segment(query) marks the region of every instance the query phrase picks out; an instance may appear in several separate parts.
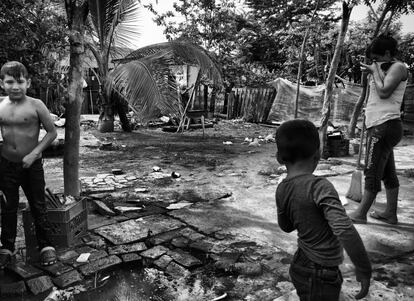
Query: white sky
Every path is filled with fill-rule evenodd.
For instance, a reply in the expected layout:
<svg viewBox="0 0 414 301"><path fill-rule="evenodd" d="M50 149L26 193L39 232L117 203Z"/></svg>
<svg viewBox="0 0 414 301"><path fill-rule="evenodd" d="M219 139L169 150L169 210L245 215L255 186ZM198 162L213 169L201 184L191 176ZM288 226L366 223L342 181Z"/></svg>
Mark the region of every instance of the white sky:
<svg viewBox="0 0 414 301"><path fill-rule="evenodd" d="M140 25L142 28L142 34L138 41L138 47L142 47L148 45L167 41L163 34L163 28L157 26L152 20L154 15L145 9L144 8L142 15L142 22ZM158 0L158 4L156 4L156 0L144 0L143 3L147 3L152 2L156 10L164 12L168 10L173 10L173 6L174 0ZM403 25L402 30L403 33L414 32L414 13L409 15L403 15L400 19ZM369 8L364 5L357 5L353 10L351 16L351 20L357 21L366 18Z"/></svg>

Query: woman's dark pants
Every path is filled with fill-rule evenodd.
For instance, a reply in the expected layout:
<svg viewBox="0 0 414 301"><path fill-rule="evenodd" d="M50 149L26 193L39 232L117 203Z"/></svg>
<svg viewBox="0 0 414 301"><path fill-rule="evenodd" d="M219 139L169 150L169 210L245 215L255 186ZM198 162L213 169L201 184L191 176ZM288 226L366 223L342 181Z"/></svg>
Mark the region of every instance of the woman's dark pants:
<svg viewBox="0 0 414 301"><path fill-rule="evenodd" d="M402 140L403 130L401 119L394 119L368 129L367 134L368 142L367 140L366 163L364 172L365 176L365 189L374 193L376 193L381 190L381 180L383 181L386 189L391 189L399 187L399 182L397 176L394 158L393 148Z"/></svg>

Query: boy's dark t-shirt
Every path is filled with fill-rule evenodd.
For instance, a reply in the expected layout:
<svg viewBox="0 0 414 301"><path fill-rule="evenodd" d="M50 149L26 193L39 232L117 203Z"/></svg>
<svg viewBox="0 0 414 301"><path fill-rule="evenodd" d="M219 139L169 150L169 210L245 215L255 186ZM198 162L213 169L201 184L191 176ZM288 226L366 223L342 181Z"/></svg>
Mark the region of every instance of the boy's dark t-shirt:
<svg viewBox="0 0 414 301"><path fill-rule="evenodd" d="M354 229L352 222L347 215L341 203L337 192L333 186L327 179L318 177L311 174L307 174L285 179L278 185L276 192L276 199L278 214L278 222L282 230L289 232L297 229L298 233L298 246L312 262L325 266L337 266L343 262L343 249L338 237L345 239L349 238L352 240L354 235L358 235Z"/></svg>

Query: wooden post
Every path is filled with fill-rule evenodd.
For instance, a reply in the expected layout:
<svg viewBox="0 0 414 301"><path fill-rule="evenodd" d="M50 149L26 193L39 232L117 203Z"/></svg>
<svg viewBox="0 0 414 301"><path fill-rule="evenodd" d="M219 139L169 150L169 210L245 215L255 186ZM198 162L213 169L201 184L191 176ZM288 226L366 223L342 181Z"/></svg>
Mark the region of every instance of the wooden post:
<svg viewBox="0 0 414 301"><path fill-rule="evenodd" d="M93 101L93 97L91 89L91 87L89 87L89 94L91 106L91 114L94 114Z"/></svg>

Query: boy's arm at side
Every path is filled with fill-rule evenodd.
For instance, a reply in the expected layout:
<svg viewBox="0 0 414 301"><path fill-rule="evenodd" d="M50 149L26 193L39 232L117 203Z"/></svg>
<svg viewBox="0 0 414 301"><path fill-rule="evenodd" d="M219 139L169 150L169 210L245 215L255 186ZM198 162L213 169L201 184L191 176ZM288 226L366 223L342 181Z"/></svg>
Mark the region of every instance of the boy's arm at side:
<svg viewBox="0 0 414 301"><path fill-rule="evenodd" d="M54 141L57 136L57 132L49 111L46 107L41 100L35 99L35 106L40 122L43 126L46 131L46 134L33 150L23 159L23 163L27 162L29 168L33 161L41 157L41 153Z"/></svg>
<svg viewBox="0 0 414 301"><path fill-rule="evenodd" d="M50 115L49 111L46 107L41 100L35 99L35 108L37 112L40 122L43 126L47 133L31 152L25 156L22 160L23 168L29 168L33 163L37 159L41 158L41 154L53 141L57 137L57 132L54 124Z"/></svg>
<svg viewBox="0 0 414 301"><path fill-rule="evenodd" d="M44 102L39 101L37 106L38 114L40 121L44 128L46 132L46 134L38 144L33 150L33 152L41 154L56 138L57 134L56 128L50 115L50 113L46 106L42 103Z"/></svg>
<svg viewBox="0 0 414 301"><path fill-rule="evenodd" d="M361 238L350 219L347 215L339 199L330 198L326 198L319 203L323 210L325 218L326 218L330 227L341 243L355 266L357 278L370 278L372 271L371 265L365 248Z"/></svg>

